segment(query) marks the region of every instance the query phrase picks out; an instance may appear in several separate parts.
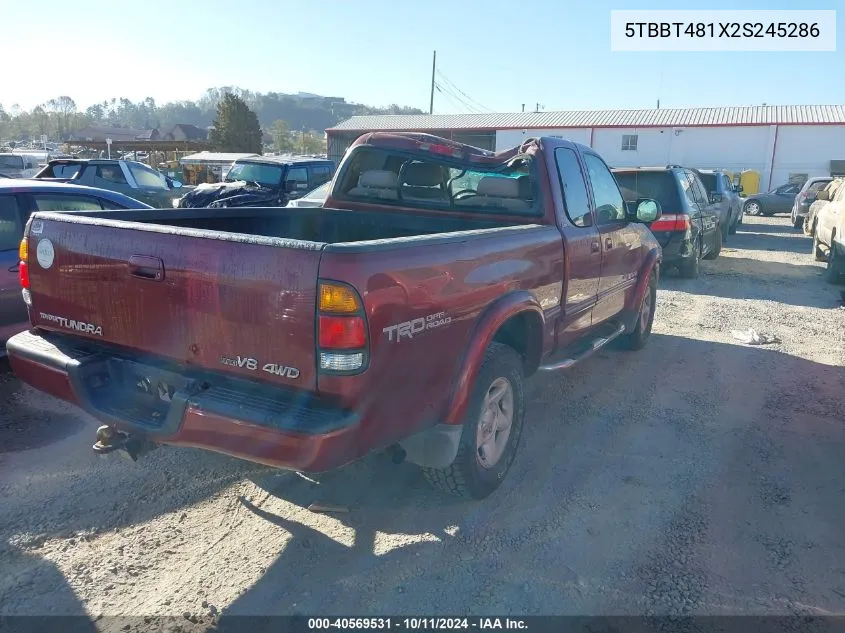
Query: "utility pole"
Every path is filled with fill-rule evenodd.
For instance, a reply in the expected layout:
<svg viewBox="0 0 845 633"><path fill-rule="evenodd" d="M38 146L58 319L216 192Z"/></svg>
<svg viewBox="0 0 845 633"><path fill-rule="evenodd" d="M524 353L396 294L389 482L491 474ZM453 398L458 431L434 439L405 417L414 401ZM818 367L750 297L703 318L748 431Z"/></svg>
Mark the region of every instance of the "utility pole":
<svg viewBox="0 0 845 633"><path fill-rule="evenodd" d="M435 81L436 59L436 49L433 53L432 71L431 78L430 104L430 110L429 114L433 114L434 93L435 89Z"/></svg>
<svg viewBox="0 0 845 633"><path fill-rule="evenodd" d="M522 111L524 114L525 110L525 105L523 102L522 107Z"/></svg>
<svg viewBox="0 0 845 633"><path fill-rule="evenodd" d="M657 109L660 109L660 100L658 97L657 102Z"/></svg>

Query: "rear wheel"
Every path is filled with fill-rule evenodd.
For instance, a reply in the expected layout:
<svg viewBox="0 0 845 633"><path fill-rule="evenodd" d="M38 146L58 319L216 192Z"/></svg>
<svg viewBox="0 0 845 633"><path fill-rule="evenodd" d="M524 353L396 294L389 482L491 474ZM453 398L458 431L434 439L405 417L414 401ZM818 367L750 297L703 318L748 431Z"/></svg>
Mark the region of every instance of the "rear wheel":
<svg viewBox="0 0 845 633"><path fill-rule="evenodd" d="M824 252L821 246L815 227L814 226L812 234L813 235L812 246L811 252L813 256L815 261L825 261L826 257Z"/></svg>
<svg viewBox="0 0 845 633"><path fill-rule="evenodd" d="M795 216L792 221L793 227L797 229L801 229L803 227L804 219L799 216Z"/></svg>
<svg viewBox="0 0 845 633"><path fill-rule="evenodd" d="M741 224L741 219L742 217L741 212L740 214L736 219L735 221L731 223L728 229L728 233L731 235L735 235L737 231L737 227Z"/></svg>
<svg viewBox="0 0 845 633"><path fill-rule="evenodd" d="M715 243L713 249L703 258L709 260L715 260L719 255L722 249L723 242L721 230L717 230L714 237Z"/></svg>
<svg viewBox="0 0 845 633"><path fill-rule="evenodd" d="M759 202L755 200L752 200L745 203L744 208L744 212L748 214L754 216L761 215L763 210Z"/></svg>
<svg viewBox="0 0 845 633"><path fill-rule="evenodd" d="M647 286L640 304L638 317L633 329L630 333L622 335L621 340L624 347L631 350L639 350L643 348L652 330L653 323L656 307L656 299L657 283L654 274L650 272Z"/></svg>
<svg viewBox="0 0 845 633"><path fill-rule="evenodd" d="M463 427L459 450L452 464L445 469L422 468L426 479L435 487L459 496L483 499L500 486L512 463L521 437L524 415L523 359L511 347L493 342L487 350L474 385L467 417Z"/></svg>
<svg viewBox="0 0 845 633"><path fill-rule="evenodd" d="M832 236L831 243L827 259L827 266L825 275L825 279L828 283L835 284L839 283L842 274L841 269L843 257L836 245L834 238Z"/></svg>
<svg viewBox="0 0 845 633"><path fill-rule="evenodd" d="M681 262L679 265L679 272L681 277L691 279L698 278L700 270L701 248L700 243L696 243L693 247L694 251L690 258Z"/></svg>

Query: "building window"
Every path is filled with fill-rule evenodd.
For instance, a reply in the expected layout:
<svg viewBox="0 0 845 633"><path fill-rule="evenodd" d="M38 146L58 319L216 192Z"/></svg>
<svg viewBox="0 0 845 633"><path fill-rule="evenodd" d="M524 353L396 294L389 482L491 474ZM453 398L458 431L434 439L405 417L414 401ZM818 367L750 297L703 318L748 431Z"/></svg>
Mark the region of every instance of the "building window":
<svg viewBox="0 0 845 633"><path fill-rule="evenodd" d="M622 135L622 142L621 147L622 151L636 151L637 149L638 135Z"/></svg>

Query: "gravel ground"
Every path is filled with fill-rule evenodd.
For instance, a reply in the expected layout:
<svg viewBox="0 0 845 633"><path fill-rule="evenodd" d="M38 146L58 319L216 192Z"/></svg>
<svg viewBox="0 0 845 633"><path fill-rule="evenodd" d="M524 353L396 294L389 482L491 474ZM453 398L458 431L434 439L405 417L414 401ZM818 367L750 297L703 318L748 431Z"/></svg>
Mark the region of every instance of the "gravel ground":
<svg viewBox="0 0 845 633"><path fill-rule="evenodd" d="M73 408L22 385L7 373L0 381L0 614L86 614L91 617L169 615L200 628L238 614L508 613L525 614L821 614L845 611L845 526L842 393L845 375L845 314L837 288L825 284L809 253L811 241L780 218L750 218L715 262L704 262L700 280L661 279L653 337L642 352L604 351L567 373L531 378L524 441L504 487L484 502L464 502L430 491L413 465L394 465L377 456L313 480L197 450L162 447L135 465L118 457L97 457L90 451L97 423ZM752 327L781 341L755 348L732 339L731 330ZM325 515L306 510L313 501L348 506L349 513Z"/></svg>

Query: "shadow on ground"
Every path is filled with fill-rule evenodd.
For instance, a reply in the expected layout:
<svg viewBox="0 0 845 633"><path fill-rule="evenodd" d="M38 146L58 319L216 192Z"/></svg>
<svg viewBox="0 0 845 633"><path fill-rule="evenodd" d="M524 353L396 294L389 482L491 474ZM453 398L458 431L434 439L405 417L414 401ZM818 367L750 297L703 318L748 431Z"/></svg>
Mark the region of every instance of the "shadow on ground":
<svg viewBox="0 0 845 633"><path fill-rule="evenodd" d="M293 476L256 481L275 496L302 508L315 501L347 505L349 513L332 515L336 530L355 530L351 547L293 518L268 512L244 500L244 507L291 536L289 541L260 579L222 613L220 630L236 631L246 615L417 613L433 614L498 612L515 614L566 613L589 604L600 614L613 602L616 613L665 613L708 612L708 583L716 581L698 547L714 537L710 521L728 521L735 529L728 542L709 545L729 547L736 566L778 573L769 553L747 540L797 522L815 521L816 534L828 530L832 541L816 543L808 558L845 557L836 535L845 511L820 502L825 493L837 497L842 476L841 455L845 445L838 398L845 370L765 349L654 334L645 350L635 355L613 352L586 361L565 400L536 402L558 386L561 376L531 379L525 444L504 487L482 502L462 502L428 491L413 471L378 460L365 460L314 484ZM738 512L743 502L723 492L732 487L758 496L762 473L789 468L797 490L806 488L819 504L777 505L779 527L763 511ZM639 366L658 384L675 384L673 399L663 390L642 398L635 418L629 401L619 398L602 409L577 404L578 396L618 379L621 372L639 372ZM744 385L716 401L701 400L701 383L678 378L678 366L697 367L703 376L716 371L722 382ZM737 595L749 594L738 612L760 613L754 586L733 587ZM394 540L391 551L379 551L379 534L408 535L407 545ZM606 507L609 523L590 528L596 505ZM756 389L763 408L746 409L748 389ZM747 375L752 369L767 378L750 385ZM608 490L594 488L595 479L607 480ZM679 607L670 598L678 591L685 593ZM815 394L811 401L799 395L812 386ZM782 393L787 381L796 396ZM772 446L787 446L779 458ZM678 409L678 402L689 402L688 409ZM729 482L739 473L747 480ZM249 630L263 630L257 621Z"/></svg>

